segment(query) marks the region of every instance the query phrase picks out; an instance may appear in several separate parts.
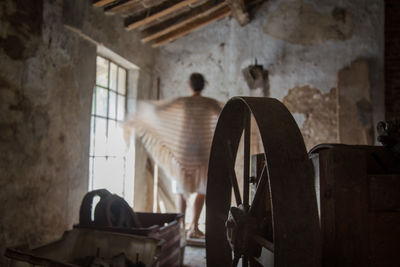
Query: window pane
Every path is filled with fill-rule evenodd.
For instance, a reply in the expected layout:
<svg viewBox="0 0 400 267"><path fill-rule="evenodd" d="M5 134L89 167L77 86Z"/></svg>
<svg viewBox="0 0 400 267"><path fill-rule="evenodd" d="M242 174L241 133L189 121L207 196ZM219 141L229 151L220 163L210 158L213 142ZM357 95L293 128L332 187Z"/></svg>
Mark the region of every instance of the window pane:
<svg viewBox="0 0 400 267"><path fill-rule="evenodd" d="M92 104L92 115L94 115L96 110L96 87L93 91Z"/></svg>
<svg viewBox="0 0 400 267"><path fill-rule="evenodd" d="M110 63L110 89L115 90L116 92L117 88L117 65L113 64L115 63Z"/></svg>
<svg viewBox="0 0 400 267"><path fill-rule="evenodd" d="M89 190L93 190L93 184L92 184L94 176L93 178L93 157L89 157Z"/></svg>
<svg viewBox="0 0 400 267"><path fill-rule="evenodd" d="M124 160L110 157L106 159L105 157L101 157L97 158L94 158L94 176L95 178L93 182L93 189L107 188L110 192L118 194L122 196L123 192L124 168Z"/></svg>
<svg viewBox="0 0 400 267"><path fill-rule="evenodd" d="M115 147L115 151L118 156L122 156L125 155L126 151L127 145L125 142L125 140L123 132L123 128L122 124L117 122L115 135L117 139L116 140Z"/></svg>
<svg viewBox="0 0 400 267"><path fill-rule="evenodd" d="M115 121L113 121L109 120L108 135L108 141L107 145L108 149L107 151L108 155L115 156L123 156L125 152L126 145L125 140L123 136L123 131L121 125Z"/></svg>
<svg viewBox="0 0 400 267"><path fill-rule="evenodd" d="M107 162L105 157L97 157L93 159L94 161L94 171L93 175L95 178L93 181L93 190L97 189L106 188L107 186L107 178L108 174L106 173L107 171Z"/></svg>
<svg viewBox="0 0 400 267"><path fill-rule="evenodd" d="M106 87L108 87L108 60L98 56L96 61L97 66L96 71L96 84Z"/></svg>
<svg viewBox="0 0 400 267"><path fill-rule="evenodd" d="M111 158L110 165L113 170L113 178L112 183L110 186L115 193L121 196L123 196L124 190L125 167L125 158L123 157L119 157L115 158Z"/></svg>
<svg viewBox="0 0 400 267"><path fill-rule="evenodd" d="M125 95L126 91L126 70L121 68L119 68L118 75L118 93Z"/></svg>
<svg viewBox="0 0 400 267"><path fill-rule="evenodd" d="M96 87L96 114L102 116L107 116L107 112L108 92L107 90L100 87Z"/></svg>
<svg viewBox="0 0 400 267"><path fill-rule="evenodd" d="M89 155L92 156L94 155L94 146L95 134L94 119L95 121L94 117L91 118L90 131L90 146Z"/></svg>
<svg viewBox="0 0 400 267"><path fill-rule="evenodd" d="M116 117L116 93L115 93L111 91L109 93L109 112L108 114L109 118L115 119Z"/></svg>
<svg viewBox="0 0 400 267"><path fill-rule="evenodd" d="M95 118L95 133L94 154L97 156L105 156L106 154L106 126L107 120L102 118Z"/></svg>
<svg viewBox="0 0 400 267"><path fill-rule="evenodd" d="M116 122L111 120L109 120L108 123L108 128L107 147L107 155L110 156L116 156L115 150L114 146L116 141Z"/></svg>
<svg viewBox="0 0 400 267"><path fill-rule="evenodd" d="M118 104L117 102L118 107L116 108L118 108L117 119L119 120L123 120L125 115L125 97L118 95Z"/></svg>

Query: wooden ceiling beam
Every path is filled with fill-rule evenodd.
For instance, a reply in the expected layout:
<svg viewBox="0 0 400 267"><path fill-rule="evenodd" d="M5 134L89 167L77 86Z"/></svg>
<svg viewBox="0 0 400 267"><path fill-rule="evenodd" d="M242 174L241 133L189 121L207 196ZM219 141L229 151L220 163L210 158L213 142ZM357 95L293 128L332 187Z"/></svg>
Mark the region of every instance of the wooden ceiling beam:
<svg viewBox="0 0 400 267"><path fill-rule="evenodd" d="M153 47L158 47L164 44L168 43L181 37L191 32L212 22L216 21L225 17L231 14L232 12L231 10L227 5L219 10L210 15L206 17L201 18L191 23L187 24L187 25L160 38L156 39L152 46Z"/></svg>
<svg viewBox="0 0 400 267"><path fill-rule="evenodd" d="M163 22L155 26L150 28L143 33L145 37L140 40L145 43L160 37L178 29L203 17L206 17L220 9L228 5L223 0L218 2L217 1L217 5L212 1L199 6L190 10L190 11L166 21Z"/></svg>
<svg viewBox="0 0 400 267"><path fill-rule="evenodd" d="M143 5L145 8L149 8L159 5L166 0L143 0L141 1Z"/></svg>
<svg viewBox="0 0 400 267"><path fill-rule="evenodd" d="M145 25L146 24L154 21L174 12L178 11L180 9L188 6L197 2L202 1L200 0L193 0L175 1L170 0L150 10L150 14L142 14L136 17L132 18L130 18L131 22L126 24L126 30L132 30Z"/></svg>
<svg viewBox="0 0 400 267"><path fill-rule="evenodd" d="M250 18L248 13L247 11L246 4L244 0L226 0L226 2L231 9L232 10L232 14L235 18L241 27L249 23L250 22Z"/></svg>
<svg viewBox="0 0 400 267"><path fill-rule="evenodd" d="M95 2L94 1L93 6L98 7L103 7L112 3L116 1L117 0L100 0Z"/></svg>
<svg viewBox="0 0 400 267"><path fill-rule="evenodd" d="M148 29L153 29L153 27L157 27L173 19L174 18L180 17L181 15L186 13L190 11L191 10L191 6L187 6L177 11L163 17L147 24L138 28L138 30L142 32L146 31L146 33Z"/></svg>
<svg viewBox="0 0 400 267"><path fill-rule="evenodd" d="M108 13L116 13L128 11L131 9L133 9L139 5L141 6L141 0L121 0L123 1L118 1L118 2L105 8L105 12Z"/></svg>

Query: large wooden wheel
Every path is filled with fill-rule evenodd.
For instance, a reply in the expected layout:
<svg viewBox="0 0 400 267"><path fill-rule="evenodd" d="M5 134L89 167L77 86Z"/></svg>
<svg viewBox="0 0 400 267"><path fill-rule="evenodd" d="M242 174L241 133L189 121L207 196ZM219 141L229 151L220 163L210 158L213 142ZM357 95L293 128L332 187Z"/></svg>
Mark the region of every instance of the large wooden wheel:
<svg viewBox="0 0 400 267"><path fill-rule="evenodd" d="M284 105L277 100L271 98L235 97L226 104L219 118L214 135L211 151L208 175L206 202L206 248L207 266L237 266L241 260L243 266L268 266L309 267L321 265L321 245L318 214L313 179L313 169L308 157L302 136L296 122ZM249 176L250 156L250 114L253 115L259 130L264 150L265 164L261 175L257 182L255 194L250 202L249 185L252 180ZM234 167L240 140L244 131L244 161L243 188L239 188ZM231 208L231 198L232 190L236 205Z"/></svg>

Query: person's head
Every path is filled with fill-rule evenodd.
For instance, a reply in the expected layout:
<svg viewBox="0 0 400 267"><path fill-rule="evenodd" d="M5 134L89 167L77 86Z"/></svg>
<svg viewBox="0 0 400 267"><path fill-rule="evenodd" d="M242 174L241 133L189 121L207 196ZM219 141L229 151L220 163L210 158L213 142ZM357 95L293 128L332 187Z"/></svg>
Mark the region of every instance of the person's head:
<svg viewBox="0 0 400 267"><path fill-rule="evenodd" d="M193 73L190 75L190 79L189 81L190 87L194 92L195 93L199 93L204 89L205 81L203 75L199 73Z"/></svg>

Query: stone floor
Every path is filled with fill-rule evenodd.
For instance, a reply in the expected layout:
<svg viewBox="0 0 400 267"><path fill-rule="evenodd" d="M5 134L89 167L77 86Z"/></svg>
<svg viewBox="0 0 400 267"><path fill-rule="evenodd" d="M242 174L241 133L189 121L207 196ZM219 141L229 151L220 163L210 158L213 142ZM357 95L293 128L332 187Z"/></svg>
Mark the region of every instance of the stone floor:
<svg viewBox="0 0 400 267"><path fill-rule="evenodd" d="M186 246L185 249L184 262L184 266L187 267L202 267L206 266L206 254L205 249L204 247Z"/></svg>

